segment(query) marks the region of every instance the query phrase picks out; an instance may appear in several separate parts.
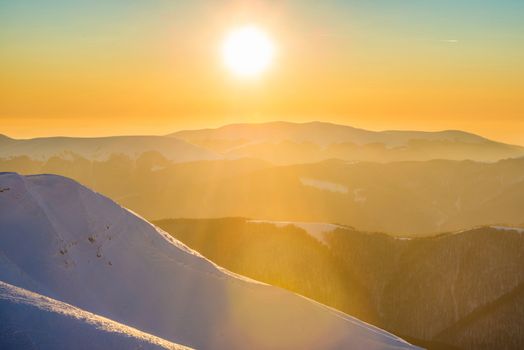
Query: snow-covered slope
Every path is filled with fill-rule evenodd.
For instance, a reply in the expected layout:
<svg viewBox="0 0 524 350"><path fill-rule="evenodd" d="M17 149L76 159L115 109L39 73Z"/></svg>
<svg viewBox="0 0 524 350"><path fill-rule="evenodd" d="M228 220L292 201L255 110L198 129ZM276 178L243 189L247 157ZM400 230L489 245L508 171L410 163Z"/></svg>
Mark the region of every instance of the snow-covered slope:
<svg viewBox="0 0 524 350"><path fill-rule="evenodd" d="M188 349L187 347L181 346L88 312L59 301L11 285L0 281L0 348L4 350L36 349L45 350L67 350L71 349L100 350L106 349L119 350L139 349L148 350L159 350L163 349L178 350Z"/></svg>
<svg viewBox="0 0 524 350"><path fill-rule="evenodd" d="M0 139L0 158L8 158L16 156L27 156L34 159L45 160L53 156L68 157L73 154L81 156L90 160L104 160L113 154L123 154L135 158L148 151L154 151L158 152L168 159L177 162L218 159L215 153L172 137L154 136L115 136L113 137L87 138L57 137L39 138L21 140L12 139L5 137Z"/></svg>
<svg viewBox="0 0 524 350"><path fill-rule="evenodd" d="M283 290L239 277L223 270L134 214L71 180L53 175L44 175L24 177L13 173L0 173L0 257L0 280L56 299L173 342L201 349L407 349L413 347L399 338L342 313Z"/></svg>
<svg viewBox="0 0 524 350"><path fill-rule="evenodd" d="M493 226L491 227L497 230L502 231L516 232L522 234L524 234L524 228L520 227L504 226Z"/></svg>

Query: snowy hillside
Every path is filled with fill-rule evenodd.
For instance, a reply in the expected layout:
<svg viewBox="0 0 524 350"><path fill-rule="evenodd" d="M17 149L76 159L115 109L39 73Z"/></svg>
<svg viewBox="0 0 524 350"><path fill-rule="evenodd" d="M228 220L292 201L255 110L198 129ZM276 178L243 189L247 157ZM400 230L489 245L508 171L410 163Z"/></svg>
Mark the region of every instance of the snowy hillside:
<svg viewBox="0 0 524 350"><path fill-rule="evenodd" d="M33 159L44 160L54 156L66 158L72 155L78 155L90 160L104 160L115 154L124 154L134 159L146 152L153 151L158 152L171 161L180 162L217 159L218 157L215 153L175 138L156 136L116 136L112 137L88 138L54 137L17 140L5 137L0 138L0 158L8 158L18 156L27 156Z"/></svg>
<svg viewBox="0 0 524 350"><path fill-rule="evenodd" d="M131 349L156 350L166 349L173 350L182 350L188 348L164 340L110 320L79 309L59 301L4 283L0 281L0 348L4 350L37 349L43 350L100 349L126 350Z"/></svg>
<svg viewBox="0 0 524 350"><path fill-rule="evenodd" d="M53 175L45 175L24 177L11 173L1 173L0 181L0 280L13 285L37 292L170 341L200 349L409 349L413 347L397 337L344 314L283 290L239 277L223 270L134 214L71 180Z"/></svg>

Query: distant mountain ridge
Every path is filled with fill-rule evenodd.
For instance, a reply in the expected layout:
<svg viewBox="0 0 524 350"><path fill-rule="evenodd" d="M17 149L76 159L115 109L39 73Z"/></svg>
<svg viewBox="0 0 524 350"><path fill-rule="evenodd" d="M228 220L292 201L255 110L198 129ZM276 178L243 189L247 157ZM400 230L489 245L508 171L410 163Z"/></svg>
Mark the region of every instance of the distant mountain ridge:
<svg viewBox="0 0 524 350"><path fill-rule="evenodd" d="M243 136L255 141L280 140L287 137L289 140L314 142L324 146L330 144L350 141L356 144L383 143L390 147L404 145L409 139L424 139L447 140L470 142L495 142L478 135L459 130L427 131L397 130L371 131L350 126L317 121L301 123L278 121L277 122L228 124L217 128L211 128L179 131L167 135L183 139L190 138L205 138L210 137L218 139L237 139Z"/></svg>
<svg viewBox="0 0 524 350"><path fill-rule="evenodd" d="M125 155L134 159L147 152L158 152L171 161L178 162L219 159L221 157L213 152L191 144L179 139L160 136L121 136L86 138L68 137L51 137L27 139L13 139L6 136L0 137L0 158L11 158L19 156L27 156L32 159L43 160L56 156L65 158L79 156L92 160L104 160L113 155Z"/></svg>
<svg viewBox="0 0 524 350"><path fill-rule="evenodd" d="M55 157L67 158L78 156L91 160L102 160L114 155L125 155L135 159L146 152L158 152L170 161L179 162L206 160L250 158L258 159L281 165L286 165L317 162L332 159L355 161L389 162L394 161L421 161L439 159L484 161L489 162L524 156L524 147L497 142L474 134L458 130L449 130L432 132L391 130L381 131L371 131L348 126L322 122L294 123L284 121L256 124L232 124L213 129L183 130L164 136L116 136L87 138L71 137L50 137L16 140L0 134L0 159L26 156L38 160L45 160Z"/></svg>
<svg viewBox="0 0 524 350"><path fill-rule="evenodd" d="M272 122L256 124L232 124L213 129L187 130L176 132L169 135L220 153L227 157L246 157L257 158L281 164L290 164L304 162L314 162L334 158L359 161L385 161L442 159L491 161L522 156L524 155L524 147L496 142L474 134L457 130L449 130L432 132L391 130L383 131L371 131L348 126L322 122L297 123L285 122Z"/></svg>

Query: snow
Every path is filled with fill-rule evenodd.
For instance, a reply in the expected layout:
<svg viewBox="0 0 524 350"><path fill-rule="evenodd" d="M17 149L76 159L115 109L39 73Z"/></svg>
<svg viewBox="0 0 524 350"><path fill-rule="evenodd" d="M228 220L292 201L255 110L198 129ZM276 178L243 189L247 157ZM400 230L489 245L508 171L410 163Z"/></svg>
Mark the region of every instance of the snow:
<svg viewBox="0 0 524 350"><path fill-rule="evenodd" d="M102 317L77 308L65 303L11 285L0 281L0 344L3 349L18 349L27 348L30 344L42 350L77 349L131 349L158 350L162 349L181 350L190 348L176 344Z"/></svg>
<svg viewBox="0 0 524 350"><path fill-rule="evenodd" d="M508 231L516 232L520 234L524 234L524 228L513 227L509 226L490 226L493 228L497 230Z"/></svg>
<svg viewBox="0 0 524 350"><path fill-rule="evenodd" d="M166 167L164 166L154 165L151 167L151 171L154 172L160 171L166 169Z"/></svg>
<svg viewBox="0 0 524 350"><path fill-rule="evenodd" d="M353 191L354 202L357 203L365 203L367 200L367 198L365 194L366 190L367 189L360 188L358 188Z"/></svg>
<svg viewBox="0 0 524 350"><path fill-rule="evenodd" d="M265 223L272 224L278 227L283 227L291 225L304 230L310 235L318 240L322 243L327 244L325 240L325 233L332 232L339 228L343 228L343 226L327 223L298 222L294 221L282 221L260 220L249 220L248 223Z"/></svg>
<svg viewBox="0 0 524 350"><path fill-rule="evenodd" d="M341 349L411 349L415 347L384 331L320 304L286 291L234 275L217 266L128 210L69 179L54 175L22 176L12 173L0 173L0 188L9 188L0 193L0 281L30 290L172 342L200 349Z"/></svg>
<svg viewBox="0 0 524 350"><path fill-rule="evenodd" d="M412 237L398 236L394 236L393 235L394 239L404 241L410 241L414 239Z"/></svg>
<svg viewBox="0 0 524 350"><path fill-rule="evenodd" d="M349 190L346 186L336 183L328 181L321 180L302 177L304 178L300 178L300 182L305 186L313 187L322 190L324 190L332 192L337 193L347 194Z"/></svg>
<svg viewBox="0 0 524 350"><path fill-rule="evenodd" d="M116 136L112 137L88 138L53 137L20 140L10 139L4 143L0 149L0 158L9 158L17 156L28 156L33 159L40 160L46 160L54 156L67 160L74 159L75 155L84 157L89 160L106 160L112 155L125 155L131 158L135 159L145 152L154 151L159 153L169 160L176 162L181 162L219 159L218 155L208 150L171 137L155 136Z"/></svg>

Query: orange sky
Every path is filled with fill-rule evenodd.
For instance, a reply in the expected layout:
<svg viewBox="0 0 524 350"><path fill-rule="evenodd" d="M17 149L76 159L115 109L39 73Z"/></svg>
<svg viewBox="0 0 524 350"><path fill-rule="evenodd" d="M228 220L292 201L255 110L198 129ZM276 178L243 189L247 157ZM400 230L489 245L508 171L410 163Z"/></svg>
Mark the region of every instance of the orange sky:
<svg viewBox="0 0 524 350"><path fill-rule="evenodd" d="M322 120L371 129L462 129L507 142L524 144L524 49L518 43L522 38L521 22L511 12L516 2L505 0L496 8L469 10L467 0L449 3L449 14L446 7L388 8L384 1L380 10L369 5L348 5L341 1L325 2L224 1L220 4L202 1L186 2L156 2L131 6L122 0L81 2L75 6L57 0L62 6L52 11L35 1L32 7L15 1L2 2L0 8L0 132L13 137L60 135L164 134L185 128L213 127L232 122L284 120L299 121ZM255 80L238 79L225 69L220 56L220 46L228 30L245 23L255 23L273 37L278 50L276 61L268 71Z"/></svg>

